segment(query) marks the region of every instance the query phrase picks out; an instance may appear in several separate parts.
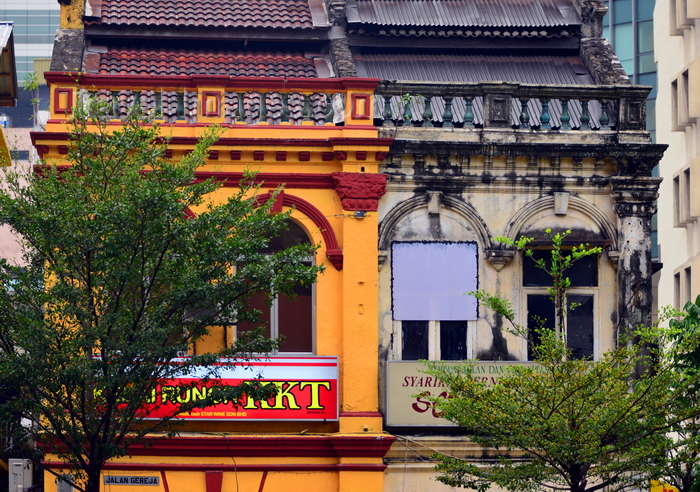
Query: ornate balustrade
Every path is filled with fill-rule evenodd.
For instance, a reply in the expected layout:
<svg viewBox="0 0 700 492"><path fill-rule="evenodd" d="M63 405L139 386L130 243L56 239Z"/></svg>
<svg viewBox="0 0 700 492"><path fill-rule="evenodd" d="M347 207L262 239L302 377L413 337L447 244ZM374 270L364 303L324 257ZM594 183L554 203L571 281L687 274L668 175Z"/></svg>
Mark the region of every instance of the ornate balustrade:
<svg viewBox="0 0 700 492"><path fill-rule="evenodd" d="M545 85L500 83L446 83L391 81L354 78L332 79L207 76L180 76L166 77L146 76L76 75L47 72L46 77L52 88L52 119L66 118L76 103L84 98L92 97L104 102L103 115L111 119L123 119L136 104L165 123L243 125L335 126L340 125L411 126L473 128L513 128L527 130L645 130L645 99L651 88L642 86Z"/></svg>
<svg viewBox="0 0 700 492"><path fill-rule="evenodd" d="M449 83L382 81L375 92L375 125L380 126L398 126L402 125L467 128L496 128L579 130L645 130L645 100L651 88L644 86L618 85L610 86L571 85L546 85L499 83Z"/></svg>
<svg viewBox="0 0 700 492"><path fill-rule="evenodd" d="M216 123L228 125L317 125L372 124L372 93L379 79L336 79L231 77L225 76L177 76L173 77L94 75L74 75L48 72L45 77L52 86L52 117L58 118L71 112L75 104L83 103L88 97L104 102L100 109L101 117L125 120L131 109L138 105L142 111L166 123Z"/></svg>

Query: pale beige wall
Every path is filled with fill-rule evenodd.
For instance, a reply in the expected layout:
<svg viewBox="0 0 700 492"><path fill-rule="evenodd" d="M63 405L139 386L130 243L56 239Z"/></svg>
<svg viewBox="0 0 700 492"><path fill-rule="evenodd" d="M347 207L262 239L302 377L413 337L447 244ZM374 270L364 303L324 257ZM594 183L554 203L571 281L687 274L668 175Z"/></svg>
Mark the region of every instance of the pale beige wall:
<svg viewBox="0 0 700 492"><path fill-rule="evenodd" d="M654 15L655 49L657 64L658 89L656 118L657 142L669 145L660 164L659 173L664 179L660 187L658 205L658 232L661 260L663 267L660 275L657 301L659 306L678 304L682 307L687 298L694 299L700 292L700 209L700 165L698 141L700 128L695 117L694 104L700 91L700 75L697 70L700 38L697 34L700 26L700 20L687 16L700 13L700 0L687 0L687 10L684 15L680 10L684 2L677 0L657 0ZM687 177L686 170L691 170L688 185L690 196L684 196L684 183ZM683 73L688 70L688 89L683 89ZM687 282L686 268L690 268L690 283ZM689 214L683 213L687 197ZM684 93L688 94L689 101L684 102ZM678 96L674 97L674 81ZM673 278L677 273L680 285ZM674 186L674 178L678 178L678 185Z"/></svg>
<svg viewBox="0 0 700 492"><path fill-rule="evenodd" d="M481 242L475 226L448 209L443 205L439 219L443 234L442 241L476 241L479 245L479 288L498 293L511 300L518 315L519 323L526 325L525 294L521 286L522 258L519 254L499 272L485 257L485 245ZM551 200L550 191L501 182L465 190L459 198L472 207L487 227L490 238L506 235L512 228L510 224L537 200ZM612 206L609 187L579 186L571 183L563 188L572 195L566 215L555 215L553 204L538 209L528 217L519 219L524 224L519 235L528 235L534 230L549 227L558 230L585 228L594 236L601 228L587 212L596 209L614 229L618 223ZM596 326L596 357L614 346L617 302L617 271L604 253L599 258L599 283L595 308ZM379 270L379 297L380 353L390 360L401 359L396 344L401 330L392 322L391 289L391 249L384 251L388 255ZM468 356L473 357L492 348L494 315L482 306L476 326L468 343ZM390 182L387 194L380 203L380 221L384 220L393 209L416 195L410 184ZM406 220L410 222L411 240L430 239L431 219L426 205L408 212ZM615 172L612 167L597 168L595 162L585 162L578 168L562 159L560 171L563 175L587 177ZM527 360L527 346L523 338L504 333L510 354L518 360ZM495 162L491 170L494 176L504 176L508 171L504 163ZM405 155L402 164L408 173L412 165L411 157Z"/></svg>

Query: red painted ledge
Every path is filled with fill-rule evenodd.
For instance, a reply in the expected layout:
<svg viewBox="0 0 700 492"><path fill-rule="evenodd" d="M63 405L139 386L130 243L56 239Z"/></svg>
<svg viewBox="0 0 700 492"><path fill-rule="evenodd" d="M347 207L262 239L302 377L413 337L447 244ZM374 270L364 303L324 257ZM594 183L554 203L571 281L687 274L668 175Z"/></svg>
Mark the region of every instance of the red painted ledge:
<svg viewBox="0 0 700 492"><path fill-rule="evenodd" d="M144 443L131 446L128 452L133 456L210 457L334 457L383 458L396 438L390 435L337 435L311 436L269 435L209 437L195 436L147 439ZM112 466L132 466L127 464L112 463ZM55 462L64 466L64 462Z"/></svg>
<svg viewBox="0 0 700 492"><path fill-rule="evenodd" d="M350 471L373 472L383 472L388 466L383 464L366 464L358 463L336 464L211 464L172 464L120 463L108 463L103 466L105 471L165 471L188 472L206 472L210 471L229 472L291 472L295 471L310 472L329 472ZM42 464L50 469L65 469L70 467L61 461L49 461Z"/></svg>

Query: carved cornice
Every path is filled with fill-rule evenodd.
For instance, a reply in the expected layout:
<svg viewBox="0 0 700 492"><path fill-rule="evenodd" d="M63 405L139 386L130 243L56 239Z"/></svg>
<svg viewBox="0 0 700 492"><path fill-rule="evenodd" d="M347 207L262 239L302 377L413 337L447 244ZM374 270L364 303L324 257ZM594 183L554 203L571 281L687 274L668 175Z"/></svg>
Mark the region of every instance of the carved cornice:
<svg viewBox="0 0 700 492"><path fill-rule="evenodd" d="M580 162L581 159L590 158L600 161L610 159L616 167L619 176L650 176L652 168L658 164L667 146L663 145L643 143L620 143L614 134L595 143L546 143L546 136L531 142L512 142L512 131L504 132L504 141L491 143L425 140L421 141L396 139L391 146L390 155L408 154L417 156L434 155L445 158L449 156L482 156L486 158L501 157L541 157L553 159L570 158Z"/></svg>

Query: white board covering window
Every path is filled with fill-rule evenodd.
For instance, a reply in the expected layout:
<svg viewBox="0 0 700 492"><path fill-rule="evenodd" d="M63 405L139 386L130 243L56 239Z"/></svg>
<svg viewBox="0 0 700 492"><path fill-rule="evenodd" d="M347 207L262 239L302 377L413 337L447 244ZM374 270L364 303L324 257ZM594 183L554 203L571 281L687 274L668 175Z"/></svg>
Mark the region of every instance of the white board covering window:
<svg viewBox="0 0 700 492"><path fill-rule="evenodd" d="M477 289L477 247L476 243L454 242L431 242L427 243L413 242L402 243L398 242L392 245L392 288L394 320L477 320L477 303L474 297L463 294Z"/></svg>

